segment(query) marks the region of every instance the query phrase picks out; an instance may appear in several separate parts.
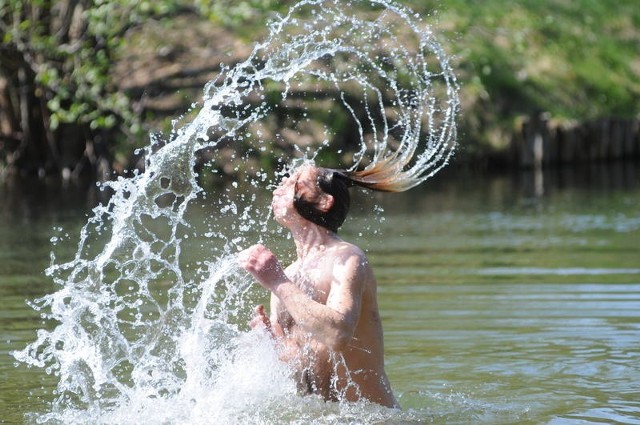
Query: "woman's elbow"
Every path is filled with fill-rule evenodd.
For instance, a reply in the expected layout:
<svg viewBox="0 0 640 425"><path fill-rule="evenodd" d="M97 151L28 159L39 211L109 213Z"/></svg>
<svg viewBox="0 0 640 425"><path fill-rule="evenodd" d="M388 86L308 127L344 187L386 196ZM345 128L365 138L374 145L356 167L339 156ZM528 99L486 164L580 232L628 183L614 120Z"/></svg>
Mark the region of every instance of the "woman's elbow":
<svg viewBox="0 0 640 425"><path fill-rule="evenodd" d="M345 350L349 345L351 341L353 334L353 330L343 329L337 329L332 333L331 337L326 340L325 343L330 350L334 352L341 352Z"/></svg>

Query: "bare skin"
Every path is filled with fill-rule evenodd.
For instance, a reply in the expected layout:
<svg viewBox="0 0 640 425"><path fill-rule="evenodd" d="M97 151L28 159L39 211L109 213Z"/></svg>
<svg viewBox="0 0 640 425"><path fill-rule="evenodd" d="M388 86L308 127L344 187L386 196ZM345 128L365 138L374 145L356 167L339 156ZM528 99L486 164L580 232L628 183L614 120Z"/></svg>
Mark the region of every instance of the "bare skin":
<svg viewBox="0 0 640 425"><path fill-rule="evenodd" d="M297 371L296 377L303 391L319 394L328 400L356 401L363 398L388 407L398 407L384 370L382 327L376 297L376 282L366 257L362 250L338 237L334 232L310 222L299 215L293 206L294 186L296 182L300 191L314 191L318 196L319 208L331 208L333 196L319 192L316 186L316 168L304 166L288 178L275 190L272 205L275 219L291 231L296 246L297 260L285 269L271 251L259 244L242 251L238 257L240 263L265 288L271 292L271 316L267 317L264 306L257 306L251 326L264 328L278 341L282 358Z"/></svg>

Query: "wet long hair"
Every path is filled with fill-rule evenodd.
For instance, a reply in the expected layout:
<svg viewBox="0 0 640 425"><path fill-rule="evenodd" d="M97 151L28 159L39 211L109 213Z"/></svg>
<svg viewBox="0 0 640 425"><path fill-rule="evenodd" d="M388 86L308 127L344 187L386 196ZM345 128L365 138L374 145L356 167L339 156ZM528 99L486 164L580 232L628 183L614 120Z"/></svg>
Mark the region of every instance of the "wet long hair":
<svg viewBox="0 0 640 425"><path fill-rule="evenodd" d="M334 200L333 204L328 211L322 211L317 204L317 200L306 197L298 190L297 181L295 187L293 204L298 213L304 218L318 225L336 233L346 219L350 205L350 198L349 187L358 186L378 191L391 192L400 192L415 186L414 182L405 175L399 174L393 163L383 162L360 171L341 170L317 167L317 177L316 181L317 189L332 196Z"/></svg>

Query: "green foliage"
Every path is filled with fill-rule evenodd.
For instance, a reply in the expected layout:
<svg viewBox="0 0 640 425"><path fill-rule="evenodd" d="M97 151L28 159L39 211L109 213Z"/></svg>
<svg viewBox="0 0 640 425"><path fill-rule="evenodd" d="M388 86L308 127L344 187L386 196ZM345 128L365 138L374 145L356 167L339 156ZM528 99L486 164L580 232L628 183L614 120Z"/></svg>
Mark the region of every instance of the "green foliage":
<svg viewBox="0 0 640 425"><path fill-rule="evenodd" d="M635 0L519 0L506 3L500 0L449 0L445 1L397 0L422 16L425 23L434 27L449 54L453 55L462 86L464 135L478 139L498 128L510 130L516 117L540 110L548 111L555 117L582 120L611 115L627 117L640 113L640 8ZM83 125L93 130L116 129L128 135L141 134L143 121L154 117L143 117L133 110L132 102L113 79L113 66L117 59L131 55L132 47L128 35L134 28L143 26L150 20L171 19L179 11L188 9L211 21L211 25L224 25L236 36L250 42L261 38L266 29L265 23L276 13L283 14L294 1L261 0L0 0L0 76L18 88L17 70L26 68L32 75L32 82L26 86L47 110L43 115L49 128L53 130L66 123ZM347 125L339 117L320 117L339 129Z"/></svg>
<svg viewBox="0 0 640 425"><path fill-rule="evenodd" d="M195 5L203 15L208 17L214 22L238 29L252 23L264 24L268 18L275 12L284 12L288 9L288 5L292 3L291 1L265 0L219 0L215 1L203 0L195 0Z"/></svg>
<svg viewBox="0 0 640 425"><path fill-rule="evenodd" d="M632 116L640 111L640 65L638 58L640 10L635 0L608 1L596 0L567 1L555 0L540 1L528 0L506 3L496 0L477 2L469 0L452 0L441 5L436 24L449 30L448 50L457 55L457 60L472 73L463 75L463 79L474 78L497 103L508 104L511 115L528 113L534 110L546 110L556 116L580 119L588 119L605 115Z"/></svg>
<svg viewBox="0 0 640 425"><path fill-rule="evenodd" d="M111 78L111 70L115 55L125 46L127 30L153 15L169 14L179 6L176 1L98 0L87 2L60 1L56 2L38 1L6 0L2 7L2 35L6 50L12 49L22 61L1 63L0 70L4 75L14 75L16 66L26 65L34 75L34 81L38 86L36 91L46 104L50 115L48 125L54 131L61 123L88 124L91 129L111 128L117 125L131 133L137 133L141 127L126 95L118 90Z"/></svg>

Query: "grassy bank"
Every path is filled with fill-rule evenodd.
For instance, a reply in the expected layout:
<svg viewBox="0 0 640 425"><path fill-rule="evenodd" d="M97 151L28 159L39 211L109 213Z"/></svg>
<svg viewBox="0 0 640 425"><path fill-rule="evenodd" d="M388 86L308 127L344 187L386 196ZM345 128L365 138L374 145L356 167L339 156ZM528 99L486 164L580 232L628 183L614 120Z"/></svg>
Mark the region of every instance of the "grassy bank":
<svg viewBox="0 0 640 425"><path fill-rule="evenodd" d="M640 9L636 1L579 0L575 1L549 0L545 1L523 0L512 2L489 0L478 2L467 0L448 0L432 5L438 11L428 18L445 37L448 49L456 58L463 88L464 112L463 118L464 138L479 150L499 149L509 141L508 134L514 130L520 116L542 111L549 112L554 119L583 121L612 116L628 118L640 114ZM407 5L423 13L427 11L418 1L406 1Z"/></svg>
<svg viewBox="0 0 640 425"><path fill-rule="evenodd" d="M634 117L640 112L640 8L635 0L581 0L577 1L549 0L545 1L525 0L506 2L499 0L474 1L470 0L425 1L410 0L400 2L423 16L424 22L435 29L446 49L453 57L462 88L461 140L463 144L463 154L474 156L505 149L522 117L541 111L548 112L554 120L582 122L602 117ZM235 5L235 9L216 8L210 15L213 25L222 25L242 43L249 44L264 33L264 21L276 7L275 2L226 2ZM284 4L278 4L277 11L282 12Z"/></svg>
<svg viewBox="0 0 640 425"><path fill-rule="evenodd" d="M103 177L135 167L134 149L147 144L149 132L170 132L171 123L201 97L203 86L220 71L221 64L233 65L247 56L253 44L264 37L268 20L276 13L283 14L294 1L260 0L160 0L154 3L128 0L86 4L86 13L65 14L71 20L60 28L67 29L72 40L66 42L47 17L61 15L61 4L74 5L69 1L53 3L11 1L11 7L31 12L9 25L4 21L19 14L4 13L0 33L2 40L3 65L20 64L0 72L0 175L4 169L40 175L72 170L71 175L81 175L83 168L104 168ZM459 121L460 158L481 159L503 154L527 117L545 112L553 128L611 118L640 118L640 8L635 0L521 0L506 2L498 0L397 0L421 16L425 25L430 25L452 59L461 87L462 112ZM29 120L22 116L23 110L33 110ZM26 82L14 76L23 74L32 79ZM104 25L105 16L112 20L110 25Z"/></svg>

